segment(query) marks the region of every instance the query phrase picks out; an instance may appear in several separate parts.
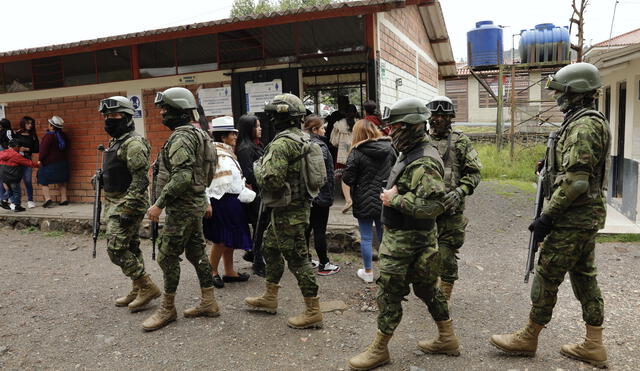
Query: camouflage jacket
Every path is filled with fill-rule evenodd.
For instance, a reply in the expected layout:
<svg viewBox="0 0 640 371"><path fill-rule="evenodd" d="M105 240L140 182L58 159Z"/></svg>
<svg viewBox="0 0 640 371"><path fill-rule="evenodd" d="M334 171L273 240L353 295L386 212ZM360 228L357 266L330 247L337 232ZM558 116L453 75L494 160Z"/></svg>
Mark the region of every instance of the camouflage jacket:
<svg viewBox="0 0 640 371"><path fill-rule="evenodd" d="M607 120L596 114L585 114L585 110L579 110L566 118L558 134L554 150L555 160L551 165L547 158L547 166L552 165L556 174L551 187L551 197L542 212L554 219L554 226L558 227L599 229L604 227L606 215L606 202L604 194L606 178L606 164L609 153L610 143L610 133ZM572 197L567 191L575 174L588 175L589 186L586 192L582 193L576 197Z"/></svg>
<svg viewBox="0 0 640 371"><path fill-rule="evenodd" d="M431 131L431 138L443 160L445 168L444 170L445 192L453 191L457 187L461 188L467 196L472 194L480 182L482 165L477 152L473 147L471 140L464 133L457 131L450 132L446 135L441 137ZM466 208L464 198L456 211L461 212Z"/></svg>
<svg viewBox="0 0 640 371"><path fill-rule="evenodd" d="M143 215L149 206L148 195L149 176L148 172L149 168L150 147L149 143L144 137L135 135L129 138L121 145L116 155L122 161L126 162L129 171L133 179L125 192L105 192L105 213L107 217L113 214ZM109 146L112 146L120 138L111 138Z"/></svg>
<svg viewBox="0 0 640 371"><path fill-rule="evenodd" d="M204 190L197 189L193 184L196 174L197 168L202 168L202 164L196 162L205 160L198 156L200 141L190 130L179 130L175 129L158 154L159 169L157 191L158 196L155 205L159 207L177 210L183 210L187 213L194 215L199 215L203 214L207 204Z"/></svg>
<svg viewBox="0 0 640 371"><path fill-rule="evenodd" d="M395 184L399 192L391 199L390 206L409 216L421 219L436 219L444 210L443 199L445 192L445 185L443 179L444 170L438 162L428 157L423 157L407 165ZM398 257L408 257L426 248L433 252L437 251L437 228L428 231L391 229L385 231L381 248L381 253Z"/></svg>

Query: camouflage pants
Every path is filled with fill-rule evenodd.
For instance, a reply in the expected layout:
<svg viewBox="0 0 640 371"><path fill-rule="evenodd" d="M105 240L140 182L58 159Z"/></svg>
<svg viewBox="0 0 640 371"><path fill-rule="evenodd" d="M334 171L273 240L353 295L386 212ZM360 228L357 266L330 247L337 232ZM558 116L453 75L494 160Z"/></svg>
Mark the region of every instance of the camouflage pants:
<svg viewBox="0 0 640 371"><path fill-rule="evenodd" d="M569 272L572 288L575 296L581 303L584 321L591 326L601 326L604 318L604 303L596 278L597 272L594 255L596 230L565 228L558 228L552 230L543 242L538 263L531 290L532 308L530 314L530 319L537 324L545 325L551 320L553 309L556 303L558 288L563 281L566 273Z"/></svg>
<svg viewBox="0 0 640 371"><path fill-rule="evenodd" d="M317 297L318 287L313 269L308 258L308 249L305 239L305 232L308 222L309 211L307 208L306 212L307 218L290 218L285 215L272 212L270 223L266 231L263 243L262 252L266 265L266 281L277 284L280 280L284 272L284 260L286 260L289 269L298 281L298 285L304 297Z"/></svg>
<svg viewBox="0 0 640 371"><path fill-rule="evenodd" d="M425 249L410 256L398 257L380 253L380 276L377 281L378 288L376 298L379 310L377 322L379 330L386 334L392 334L399 324L402 317L402 301L410 292L409 284L413 286L414 293L425 303L432 317L436 321L449 320L449 311L445 297L437 287L437 281L440 263L439 252L429 252Z"/></svg>
<svg viewBox="0 0 640 371"><path fill-rule="evenodd" d="M442 215L437 219L438 235L438 246L440 253L442 265L440 278L445 282L452 283L458 280L458 261L459 259L457 255L464 242L465 234L465 230L469 220L461 213L451 215Z"/></svg>
<svg viewBox="0 0 640 371"><path fill-rule="evenodd" d="M179 284L181 255L184 251L186 257L195 268L201 288L213 287L211 267L205 250L206 244L203 234L202 216L192 215L193 211L174 210L167 208L166 213L165 224L160 238L158 258L158 263L163 272L165 293L175 293Z"/></svg>
<svg viewBox="0 0 640 371"><path fill-rule="evenodd" d="M143 215L136 216L132 221L127 220L124 224L116 213L108 216L106 229L107 249L108 254L112 262L120 267L125 275L133 280L138 279L145 275L145 267L142 253L139 247L140 243L139 236L139 229Z"/></svg>

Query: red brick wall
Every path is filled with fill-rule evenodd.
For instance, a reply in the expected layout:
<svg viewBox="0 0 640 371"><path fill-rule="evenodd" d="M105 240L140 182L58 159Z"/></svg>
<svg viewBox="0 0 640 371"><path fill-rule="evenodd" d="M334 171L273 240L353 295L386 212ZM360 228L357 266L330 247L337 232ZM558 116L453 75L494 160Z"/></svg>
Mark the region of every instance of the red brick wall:
<svg viewBox="0 0 640 371"><path fill-rule="evenodd" d="M392 64L413 75L416 73L416 51L403 41L387 27L380 23L379 32L380 30L380 49L382 58Z"/></svg>
<svg viewBox="0 0 640 371"><path fill-rule="evenodd" d="M423 23L417 6L410 6L407 7L395 9L384 14L385 19L388 19L396 28L400 30L422 50L434 60L436 60Z"/></svg>

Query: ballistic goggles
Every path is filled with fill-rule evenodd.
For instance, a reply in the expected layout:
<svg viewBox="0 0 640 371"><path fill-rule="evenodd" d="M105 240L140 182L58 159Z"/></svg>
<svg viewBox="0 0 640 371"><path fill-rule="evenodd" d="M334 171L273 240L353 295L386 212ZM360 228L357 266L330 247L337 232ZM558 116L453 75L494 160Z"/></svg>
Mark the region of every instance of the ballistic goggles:
<svg viewBox="0 0 640 371"><path fill-rule="evenodd" d="M555 80L553 75L549 75L547 79L545 86L546 89L555 90L561 92L567 92L569 87Z"/></svg>
<svg viewBox="0 0 640 371"><path fill-rule="evenodd" d="M163 92L157 92L153 103L157 105L162 103L164 99L164 95Z"/></svg>
<svg viewBox="0 0 640 371"><path fill-rule="evenodd" d="M114 99L107 98L100 101L99 108L99 112L104 113L117 108L121 107L121 103L118 101Z"/></svg>
<svg viewBox="0 0 640 371"><path fill-rule="evenodd" d="M387 122L390 118L390 114L391 112L390 107L386 106L385 106L383 111L382 118L381 116L383 122Z"/></svg>
<svg viewBox="0 0 640 371"><path fill-rule="evenodd" d="M452 103L445 101L432 101L426 104L426 106L429 111L434 112L441 111L447 113L453 113L454 111L454 106Z"/></svg>

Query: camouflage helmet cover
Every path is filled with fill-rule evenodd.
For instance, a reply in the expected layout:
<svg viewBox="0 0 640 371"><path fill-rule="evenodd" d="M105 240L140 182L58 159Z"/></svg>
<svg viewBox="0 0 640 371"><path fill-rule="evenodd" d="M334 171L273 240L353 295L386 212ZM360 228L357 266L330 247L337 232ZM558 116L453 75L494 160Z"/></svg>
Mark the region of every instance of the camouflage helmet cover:
<svg viewBox="0 0 640 371"><path fill-rule="evenodd" d="M302 101L296 96L292 94L288 93L283 93L285 94L276 95L271 102L266 103L265 107L265 111L272 112L278 114L286 114L291 117L300 117L305 115L306 109Z"/></svg>
<svg viewBox="0 0 640 371"><path fill-rule="evenodd" d="M405 98L399 100L390 107L385 107L385 111L383 115L383 121L388 125L397 123L416 124L426 123L431 115L424 102L416 98Z"/></svg>
<svg viewBox="0 0 640 371"><path fill-rule="evenodd" d="M120 112L128 114L134 116L134 109L133 105L129 99L125 97L121 96L113 96L108 98L101 100L98 110L103 114Z"/></svg>
<svg viewBox="0 0 640 371"><path fill-rule="evenodd" d="M565 66L553 75L549 76L546 84L546 88L564 93L584 93L596 90L602 86L599 71L595 66L589 63L580 62Z"/></svg>

